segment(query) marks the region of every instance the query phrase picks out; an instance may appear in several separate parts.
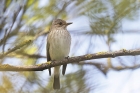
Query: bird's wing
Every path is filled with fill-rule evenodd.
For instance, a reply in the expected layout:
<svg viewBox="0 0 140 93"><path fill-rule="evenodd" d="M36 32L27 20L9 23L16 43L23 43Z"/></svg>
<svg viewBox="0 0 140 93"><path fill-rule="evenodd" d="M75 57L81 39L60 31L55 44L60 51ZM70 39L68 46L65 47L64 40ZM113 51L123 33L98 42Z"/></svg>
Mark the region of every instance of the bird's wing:
<svg viewBox="0 0 140 93"><path fill-rule="evenodd" d="M47 62L50 61L51 61L51 59L49 51L50 43L49 45L48 37L47 39L47 48L46 46L47 54L46 52L47 56ZM49 70L49 74L51 77L51 68L47 69Z"/></svg>

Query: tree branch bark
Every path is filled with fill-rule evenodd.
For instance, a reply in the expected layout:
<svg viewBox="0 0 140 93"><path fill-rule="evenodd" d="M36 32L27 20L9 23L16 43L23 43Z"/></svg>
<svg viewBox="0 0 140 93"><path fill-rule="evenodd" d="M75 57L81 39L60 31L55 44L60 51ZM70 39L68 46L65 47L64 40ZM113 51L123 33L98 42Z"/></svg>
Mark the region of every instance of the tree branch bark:
<svg viewBox="0 0 140 93"><path fill-rule="evenodd" d="M71 57L67 59L65 59L61 61L52 61L50 64L46 63L39 64L35 65L27 66L15 66L7 64L4 64L0 65L0 71L42 71L49 68L65 64L72 63L79 63L81 61L94 59L107 58L109 57L112 58L120 56L131 56L140 55L140 49L133 50L129 50L123 49L119 51L109 52L100 52L93 54L82 55L82 56ZM121 69L117 69L119 70L123 69L122 67Z"/></svg>

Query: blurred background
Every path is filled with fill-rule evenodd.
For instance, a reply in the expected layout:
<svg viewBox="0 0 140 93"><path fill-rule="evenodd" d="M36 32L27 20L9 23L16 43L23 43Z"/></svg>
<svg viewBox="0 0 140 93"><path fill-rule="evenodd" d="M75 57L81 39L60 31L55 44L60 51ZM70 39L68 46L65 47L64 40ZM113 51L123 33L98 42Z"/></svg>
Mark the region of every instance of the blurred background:
<svg viewBox="0 0 140 93"><path fill-rule="evenodd" d="M0 64L9 64L19 66L33 65L42 63L46 62L46 42L47 36L51 23L54 18L58 18L74 23L68 27L68 31L70 32L72 39L71 50L69 56L78 56L86 54L96 53L104 51L118 51L122 49L136 49L140 48L140 0L0 0L0 56ZM61 75L61 89L55 93L139 93L140 89L140 69L134 67L140 64L140 56L124 56L126 57L107 58L85 61L82 62L82 64L69 64L67 67L66 75L64 76ZM55 92L52 87L53 79L53 75L50 77L48 73L48 69L43 71L28 72L9 72L11 71L0 72L0 93L53 93ZM118 70L123 66L124 70ZM129 70L128 66L133 67ZM95 64L98 63L98 65Z"/></svg>

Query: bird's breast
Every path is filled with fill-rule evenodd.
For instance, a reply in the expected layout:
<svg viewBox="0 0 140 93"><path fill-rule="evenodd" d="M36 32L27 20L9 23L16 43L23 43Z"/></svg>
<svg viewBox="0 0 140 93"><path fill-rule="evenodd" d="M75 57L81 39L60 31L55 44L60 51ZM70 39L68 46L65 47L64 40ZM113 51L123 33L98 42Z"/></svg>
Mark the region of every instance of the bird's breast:
<svg viewBox="0 0 140 93"><path fill-rule="evenodd" d="M61 60L68 56L70 50L71 38L71 37L68 31L64 30L56 30L58 31L54 31L50 32L49 36L50 34L50 50L49 48L50 55L52 60Z"/></svg>

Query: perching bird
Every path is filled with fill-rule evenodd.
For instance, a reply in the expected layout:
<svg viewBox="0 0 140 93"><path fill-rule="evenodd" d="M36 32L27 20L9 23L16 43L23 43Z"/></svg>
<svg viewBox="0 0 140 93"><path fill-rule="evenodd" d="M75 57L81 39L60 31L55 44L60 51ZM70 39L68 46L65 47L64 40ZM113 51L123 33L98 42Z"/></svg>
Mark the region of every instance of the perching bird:
<svg viewBox="0 0 140 93"><path fill-rule="evenodd" d="M73 23L66 23L66 21L59 19L57 19L53 21L51 26L50 31L47 38L47 61L52 61L50 60L55 61L53 60L57 61L62 60L67 57L68 57L70 49L71 41L71 37L68 31L67 30L67 26ZM59 68L60 70L60 66L56 66L55 68L54 66L54 77L53 88L56 89L60 89L60 81L59 76L60 72ZM62 72L63 76L65 74L66 66L68 65L63 65ZM51 76L51 69L49 69L49 73Z"/></svg>

